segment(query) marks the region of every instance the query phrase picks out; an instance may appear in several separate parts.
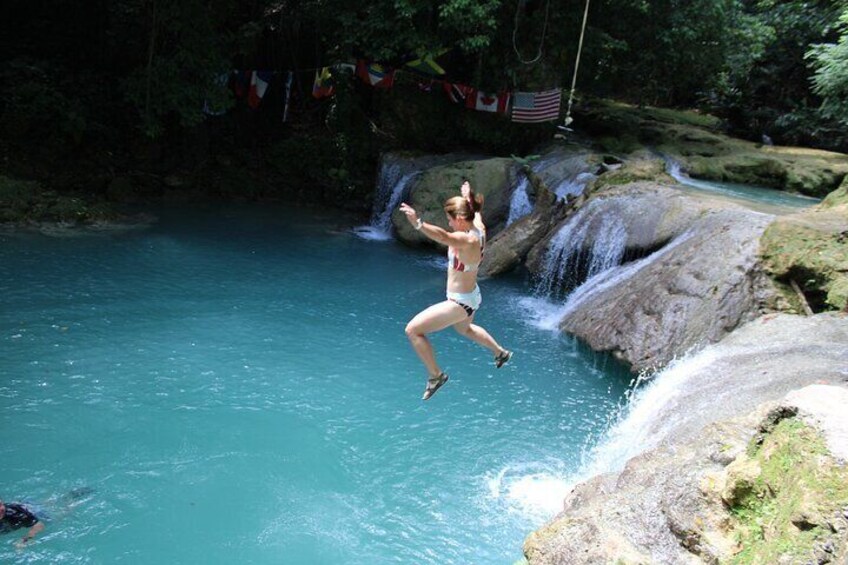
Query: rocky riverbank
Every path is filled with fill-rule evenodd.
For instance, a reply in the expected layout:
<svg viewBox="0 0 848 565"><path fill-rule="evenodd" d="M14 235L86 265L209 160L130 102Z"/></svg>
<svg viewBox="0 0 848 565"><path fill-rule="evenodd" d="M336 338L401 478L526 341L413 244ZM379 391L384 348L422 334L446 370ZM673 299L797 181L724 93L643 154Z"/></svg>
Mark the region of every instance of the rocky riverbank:
<svg viewBox="0 0 848 565"><path fill-rule="evenodd" d="M564 501L563 511L544 527L530 535L525 544L525 555L531 564L660 563L841 563L848 553L848 417L843 410L848 403L848 318L838 313L803 317L783 314L763 317L744 326L717 344L708 347L683 366L660 373L635 400L630 413L652 412L640 434L645 450L629 459L622 467L599 475L577 486Z"/></svg>
<svg viewBox="0 0 848 565"><path fill-rule="evenodd" d="M529 563L836 563L848 553L848 478L839 436L848 430L848 415L832 406L833 399L848 399L848 317L843 312L848 220L844 197L847 180L822 203L802 212L769 208L685 189L666 174L663 161L641 150L618 162L599 152L581 158L592 179L579 194L560 195L551 180L525 163L481 159L426 171L408 189L407 199L438 224L441 202L462 177L470 177L494 204L486 221L493 227L481 271L490 277L516 268L527 270L536 287L565 298L557 325L597 349L613 353L637 371L654 371L653 382L637 395L629 411L640 414L638 435L612 430L629 441L628 459L595 470L600 474L576 486L564 502L563 512L528 538L524 552ZM524 217L506 226L504 208L523 173L534 205ZM542 159L563 161L586 149L562 146L543 154ZM398 238L416 246L423 243L395 216ZM634 427L632 416L619 425Z"/></svg>

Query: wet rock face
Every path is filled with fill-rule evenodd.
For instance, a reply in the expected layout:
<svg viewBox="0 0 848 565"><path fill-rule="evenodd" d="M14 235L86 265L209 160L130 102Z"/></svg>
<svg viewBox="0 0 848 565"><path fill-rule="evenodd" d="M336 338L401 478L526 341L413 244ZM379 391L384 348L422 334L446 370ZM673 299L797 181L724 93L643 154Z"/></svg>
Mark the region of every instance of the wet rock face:
<svg viewBox="0 0 848 565"><path fill-rule="evenodd" d="M585 340L594 350L610 351L637 371L662 366L694 347L717 341L742 323L780 306L781 295L761 269L758 257L758 240L773 217L702 197L694 197L673 189L644 182L612 187L597 193L579 210L567 218L528 252L526 266L538 278L546 277L545 270L550 268L550 253L565 233L565 245L577 246L576 253L597 254L610 251L597 246L608 235L611 225L621 226L618 244L624 247L619 253L629 264L610 271L568 298L560 328Z"/></svg>
<svg viewBox="0 0 848 565"><path fill-rule="evenodd" d="M677 401L668 400L669 411L658 414L657 428L647 434L662 437L656 446L628 460L622 470L599 475L575 487L564 502L562 513L527 538L523 549L530 564L649 563L653 564L722 563L745 551L763 563L840 563L848 551L848 517L842 499L848 499L848 469L840 461L848 450L848 413L835 407L848 405L848 381L842 373L848 354L848 320L837 315L820 315L810 318L782 315L749 324L702 354L712 362L696 364ZM792 342L796 354L784 358L774 354ZM660 420L676 422L674 429L662 432ZM769 531L761 536L758 524L768 523ZM828 385L808 384L827 380Z"/></svg>

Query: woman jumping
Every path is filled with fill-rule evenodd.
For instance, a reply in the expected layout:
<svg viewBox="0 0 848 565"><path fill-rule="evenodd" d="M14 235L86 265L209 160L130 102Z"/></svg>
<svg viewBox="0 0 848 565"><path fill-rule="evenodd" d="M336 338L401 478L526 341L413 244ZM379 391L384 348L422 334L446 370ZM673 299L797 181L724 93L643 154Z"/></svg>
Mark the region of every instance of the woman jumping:
<svg viewBox="0 0 848 565"><path fill-rule="evenodd" d="M430 239L448 247L447 300L433 305L418 313L406 326L406 333L413 347L427 369L429 376L422 400L430 399L439 388L448 381L448 375L439 368L427 334L453 326L457 332L492 351L496 367L500 368L512 358L512 352L502 348L486 330L473 323L474 316L481 304L481 295L477 282L477 273L486 239L486 229L480 213L483 202L482 195L475 195L466 180L461 187L461 196L453 197L445 201L444 210L452 232L422 221L412 207L405 203L401 204L400 208L414 228Z"/></svg>

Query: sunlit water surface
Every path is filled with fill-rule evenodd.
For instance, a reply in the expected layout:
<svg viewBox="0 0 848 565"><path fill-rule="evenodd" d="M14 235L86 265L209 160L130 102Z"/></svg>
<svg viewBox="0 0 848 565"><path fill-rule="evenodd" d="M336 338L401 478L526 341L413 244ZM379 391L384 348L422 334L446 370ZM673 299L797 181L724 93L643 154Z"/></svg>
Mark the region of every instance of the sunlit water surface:
<svg viewBox="0 0 848 565"><path fill-rule="evenodd" d="M495 371L488 352L448 330L433 337L437 353L451 380L429 403L420 401L425 375L403 332L407 320L423 307L444 298L443 260L390 241L367 241L350 233L354 221L325 213L269 207L224 207L160 212L160 221L147 230L71 237L3 233L0 242L0 499L34 502L52 517L38 543L18 553L12 545L19 535L0 536L0 562L101 563L511 563L520 557L524 536L556 513L585 449L599 437L624 396L630 377L606 357L592 354L566 336L537 327L520 303L530 292L522 277L483 281L484 305L476 320L517 353L511 365ZM69 491L92 489L73 500Z"/></svg>

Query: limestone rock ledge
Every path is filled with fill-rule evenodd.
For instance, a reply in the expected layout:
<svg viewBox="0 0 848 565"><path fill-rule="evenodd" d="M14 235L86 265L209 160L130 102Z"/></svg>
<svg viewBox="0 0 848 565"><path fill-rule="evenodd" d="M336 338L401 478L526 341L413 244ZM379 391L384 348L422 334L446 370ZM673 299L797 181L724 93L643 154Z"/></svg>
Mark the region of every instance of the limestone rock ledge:
<svg viewBox="0 0 848 565"><path fill-rule="evenodd" d="M845 562L848 552L848 411L848 318L839 314L820 314L809 318L780 314L749 323L693 358L687 375L659 373L656 379L684 379L673 388L677 394L660 397L648 395L635 402L662 403L648 436L659 439L655 446L628 460L622 470L599 475L577 486L565 500L563 512L527 538L523 551L529 564L663 564L747 562L792 564Z"/></svg>
<svg viewBox="0 0 848 565"><path fill-rule="evenodd" d="M637 371L664 366L692 348L717 341L743 323L766 313L782 309L784 299L762 268L758 255L760 236L774 218L719 199L688 194L674 188L647 181L606 188L592 195L583 210L567 218L562 223L583 221L588 227L584 245L589 248L617 223L626 233L626 254L645 257L602 274L569 297L562 314L561 329L579 337L597 351L610 351ZM543 270L551 240L558 232L559 227L528 253L527 268L537 274Z"/></svg>

